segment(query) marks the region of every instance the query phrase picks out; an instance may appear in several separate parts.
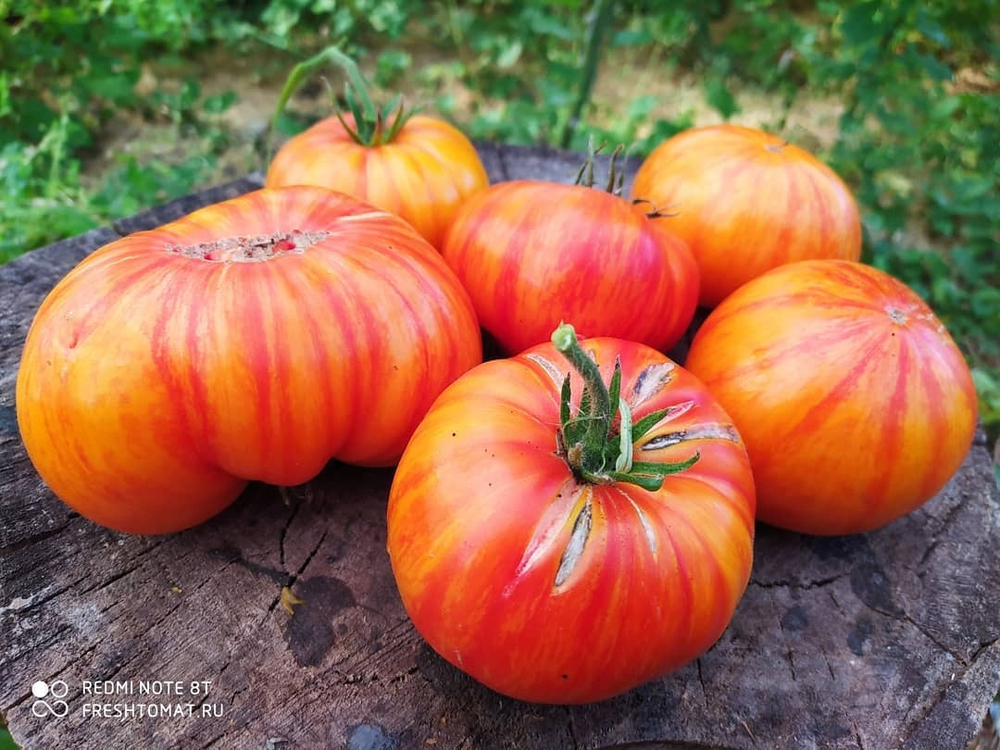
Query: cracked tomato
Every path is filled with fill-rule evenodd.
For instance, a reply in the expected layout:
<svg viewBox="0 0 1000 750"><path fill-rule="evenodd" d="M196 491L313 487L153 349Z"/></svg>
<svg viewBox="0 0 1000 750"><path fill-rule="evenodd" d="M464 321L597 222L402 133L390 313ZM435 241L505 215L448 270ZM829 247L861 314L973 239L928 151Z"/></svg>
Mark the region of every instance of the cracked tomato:
<svg viewBox="0 0 1000 750"><path fill-rule="evenodd" d="M319 188L299 187L254 192L198 211L173 223L112 242L82 261L50 293L36 315L25 345L16 388L18 422L27 452L44 481L71 507L97 523L133 533L163 533L195 525L226 507L251 479L292 486L314 477L332 457L364 465L393 465L425 411L446 385L481 359L480 333L469 299L436 251L400 219L341 194Z"/></svg>
<svg viewBox="0 0 1000 750"><path fill-rule="evenodd" d="M671 671L705 651L722 634L747 583L752 559L754 488L747 454L729 418L697 378L645 345L607 338L586 339L582 351L570 326L560 326L551 343L539 345L511 359L491 361L472 369L443 392L413 436L395 474L388 507L388 550L402 600L417 630L442 657L493 689L518 699L549 703L583 703L607 698Z"/></svg>

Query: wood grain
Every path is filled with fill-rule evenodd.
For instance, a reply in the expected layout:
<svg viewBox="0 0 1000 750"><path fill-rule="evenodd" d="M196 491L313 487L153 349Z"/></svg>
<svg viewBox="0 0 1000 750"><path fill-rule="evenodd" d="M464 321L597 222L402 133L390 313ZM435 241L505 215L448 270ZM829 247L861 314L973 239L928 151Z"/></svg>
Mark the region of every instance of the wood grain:
<svg viewBox="0 0 1000 750"><path fill-rule="evenodd" d="M260 186L259 175L182 199L99 230L34 251L0 269L0 556L0 708L16 741L26 748L272 748L598 748L647 741L662 749L690 743L719 748L962 748L977 730L1000 675L1000 613L995 588L1000 576L1000 503L982 433L955 478L924 508L874 533L849 537L811 538L759 526L752 582L727 632L705 656L672 675L602 704L569 708L522 704L491 693L434 655L409 625L395 589L385 549L385 507L391 473L331 464L314 482L286 490L254 484L232 508L197 529L162 537L127 536L102 529L77 516L47 491L28 462L18 435L12 398L20 350L33 314L50 288L75 262L121 233L152 227L198 207ZM197 705L194 716L120 719L84 717L84 704L157 702L145 696L85 696L82 684L86 681L212 680L208 695L182 698ZM530 177L572 181L580 156L563 152L477 144L493 180ZM67 716L34 716L34 681L67 682ZM304 601L290 615L280 603L284 586ZM200 703L223 714L203 717Z"/></svg>

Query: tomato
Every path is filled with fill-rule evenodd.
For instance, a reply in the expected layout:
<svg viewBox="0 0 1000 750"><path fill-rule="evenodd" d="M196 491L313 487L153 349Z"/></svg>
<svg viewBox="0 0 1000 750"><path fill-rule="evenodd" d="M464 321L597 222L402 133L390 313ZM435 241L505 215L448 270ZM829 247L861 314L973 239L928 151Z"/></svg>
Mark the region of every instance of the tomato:
<svg viewBox="0 0 1000 750"><path fill-rule="evenodd" d="M479 329L467 296L435 250L400 219L337 193L311 187L259 191L200 210L173 223L115 241L86 258L55 287L37 313L25 344L16 390L18 422L28 454L45 482L70 506L95 522L130 533L161 533L193 526L228 506L250 479L292 486L314 477L332 457L364 465L393 465L429 405L450 381L482 359Z"/></svg>
<svg viewBox="0 0 1000 750"><path fill-rule="evenodd" d="M857 263L827 260L794 263L769 272L736 291L709 316L694 339L686 366L704 381L736 423L749 451L758 490L758 518L777 526L813 534L844 534L872 530L914 509L934 495L959 467L968 451L976 425L976 396L969 370L958 348L930 309L914 292L882 271Z"/></svg>
<svg viewBox="0 0 1000 750"><path fill-rule="evenodd" d="M700 305L712 307L744 283L777 266L799 260L826 258L859 260L861 248L861 228L857 205L848 188L833 171L807 152L775 136L753 129L728 124L687 130L659 145L637 171L632 190L635 198L648 200L662 211L671 211L668 228L688 243L701 271Z"/></svg>
<svg viewBox="0 0 1000 750"><path fill-rule="evenodd" d="M354 118L348 113L344 118L348 128L335 116L328 117L287 141L274 157L267 174L266 187L278 187L299 184L317 185L346 193L404 218L436 247L440 247L444 233L458 208L473 194L489 185L486 172L473 145L458 129L439 119L420 115L409 117L391 142L373 146L357 143L348 131L354 127Z"/></svg>
<svg viewBox="0 0 1000 750"><path fill-rule="evenodd" d="M754 492L748 457L730 420L697 378L645 345L608 338L586 339L586 355L562 325L551 343L539 345L511 359L490 361L471 370L442 392L406 448L391 487L388 510L388 550L402 600L417 630L442 657L493 689L518 699L549 703L582 703L608 698L668 672L703 653L722 634L747 583L752 559ZM568 378L570 393L563 392L568 365L562 350L579 371ZM604 386L619 359L620 375ZM581 409L579 399L585 383L588 394Z"/></svg>
<svg viewBox="0 0 1000 750"><path fill-rule="evenodd" d="M698 272L685 244L663 227L664 219L652 219L614 194L588 187L537 181L515 181L495 185L473 197L458 212L443 244L442 255L469 291L482 326L494 335L506 352L514 353L547 340L553 328L563 320L571 320L587 336L612 336L640 342L659 349L669 348L685 331L697 306Z"/></svg>

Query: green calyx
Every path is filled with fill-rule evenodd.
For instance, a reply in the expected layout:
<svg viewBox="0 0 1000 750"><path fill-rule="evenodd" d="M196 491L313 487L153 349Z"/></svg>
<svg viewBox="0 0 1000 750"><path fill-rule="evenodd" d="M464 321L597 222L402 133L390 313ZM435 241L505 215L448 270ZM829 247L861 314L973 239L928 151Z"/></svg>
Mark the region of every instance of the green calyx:
<svg viewBox="0 0 1000 750"><path fill-rule="evenodd" d="M694 465L700 458L699 452L687 460L675 463L634 461L633 446L668 414L666 409L651 413L634 424L630 408L621 396L621 361L617 358L610 385L605 385L597 365L581 348L572 325L563 323L552 334L552 342L584 380L584 388L576 415L572 413L570 375L563 381L560 406L560 428L557 438L560 453L579 481L595 484L632 483L650 491L660 490L666 476L684 471Z"/></svg>
<svg viewBox="0 0 1000 750"><path fill-rule="evenodd" d="M414 108L406 110L398 93L383 107L376 106L371 97L368 84L354 60L335 46L330 46L311 58L295 66L286 81L271 121L269 144L279 118L291 96L312 73L327 62L331 62L341 68L347 79L344 85L344 99L348 111L354 116L354 126L346 122L340 109L336 109L336 115L351 138L360 145L374 147L391 143L406 123L418 110Z"/></svg>
<svg viewBox="0 0 1000 750"><path fill-rule="evenodd" d="M624 181L624 170L619 169L617 163L618 158L624 150L623 145L618 145L611 154L607 183L602 188L611 195L619 196L622 194ZM588 144L588 152L586 160L579 170L574 184L594 188L594 159L602 150L605 144L595 145L594 138L590 137Z"/></svg>

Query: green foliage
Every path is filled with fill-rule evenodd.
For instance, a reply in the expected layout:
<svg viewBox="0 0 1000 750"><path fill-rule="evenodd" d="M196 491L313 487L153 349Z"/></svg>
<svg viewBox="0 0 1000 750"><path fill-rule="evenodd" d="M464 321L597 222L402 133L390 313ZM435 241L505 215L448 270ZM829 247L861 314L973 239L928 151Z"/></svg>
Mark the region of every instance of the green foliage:
<svg viewBox="0 0 1000 750"><path fill-rule="evenodd" d="M142 63L154 54L166 62L192 44L211 39L213 25L205 23L210 3L170 0L162 2L80 1L63 5L0 1L0 58L5 62L0 81L0 179L5 198L0 218L0 262L8 260L24 250L85 231L149 206L193 191L213 174L216 153L227 147L225 136L211 123L234 102L234 94L203 97L197 79L190 78L173 89L159 88L143 95L138 88ZM118 154L98 184L88 184L81 175L84 159L97 157L95 134L128 112L149 122L171 125L171 139L199 144L175 164L140 164L134 155Z"/></svg>
<svg viewBox="0 0 1000 750"><path fill-rule="evenodd" d="M0 750L19 750L18 746L14 741L3 720L2 716L0 716Z"/></svg>
<svg viewBox="0 0 1000 750"><path fill-rule="evenodd" d="M431 4L412 0L78 0L64 3L0 0L0 177L6 196L0 215L0 260L185 192L208 180L233 137L218 118L235 101L231 93L205 97L196 74L180 85L143 85L149 63L190 74L190 60L210 50L283 70L332 42L365 61L376 85L425 92L433 109L453 118L473 137L516 143L563 143L583 151L589 139L628 144L636 156L702 118L643 87L643 81L697 80L704 102L723 119L747 118L754 97L771 102L764 126L797 141L789 116L805 96L843 103L834 135L809 144L853 186L863 211L866 260L904 280L926 298L959 341L973 366L984 420L994 438L1000 430L1000 255L996 248L1000 213L1000 49L996 33L999 0L808 0L804 2L703 0L601 2L597 0L442 0ZM122 154L95 183L82 165L96 157L103 132L125 116L168 127L185 152L169 163ZM589 95L590 61L596 65L599 83L614 80L615 102L607 105ZM300 116L289 112L278 122L285 134L304 126ZM608 66L626 60L637 81ZM604 7L598 35L591 22Z"/></svg>

